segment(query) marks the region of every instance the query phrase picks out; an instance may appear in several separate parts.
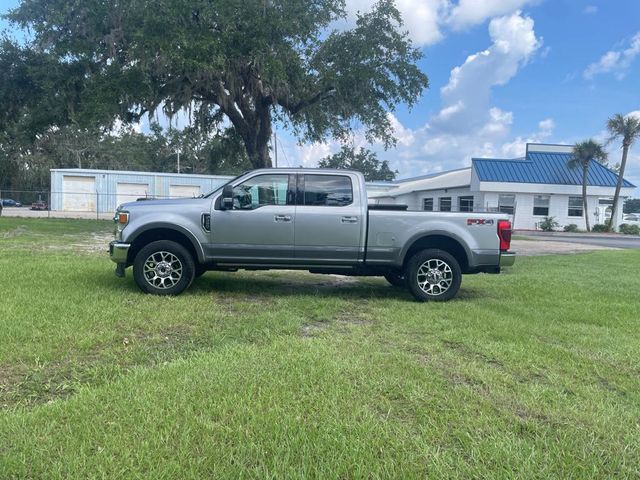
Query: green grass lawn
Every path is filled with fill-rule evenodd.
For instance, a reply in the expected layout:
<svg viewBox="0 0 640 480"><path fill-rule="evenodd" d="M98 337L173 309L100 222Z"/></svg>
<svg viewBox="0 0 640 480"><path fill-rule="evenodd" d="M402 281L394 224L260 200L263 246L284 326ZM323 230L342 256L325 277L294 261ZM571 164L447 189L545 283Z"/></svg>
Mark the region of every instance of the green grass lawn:
<svg viewBox="0 0 640 480"><path fill-rule="evenodd" d="M640 474L640 251L522 258L506 274L465 276L458 298L445 304L418 304L405 292L374 278L351 281L293 272L207 273L182 296L168 299L143 295L134 285L130 270L126 279L118 279L102 245L112 228L109 222L0 218L0 423L0 478L564 478L638 478Z"/></svg>

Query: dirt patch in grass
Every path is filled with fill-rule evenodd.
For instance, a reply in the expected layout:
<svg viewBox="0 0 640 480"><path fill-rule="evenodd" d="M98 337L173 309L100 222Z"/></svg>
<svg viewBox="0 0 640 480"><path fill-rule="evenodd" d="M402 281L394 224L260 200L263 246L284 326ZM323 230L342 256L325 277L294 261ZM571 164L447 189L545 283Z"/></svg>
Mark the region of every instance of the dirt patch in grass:
<svg viewBox="0 0 640 480"><path fill-rule="evenodd" d="M100 234L94 233L88 237L79 241L77 241L71 244L71 248L76 252L85 253L95 253L102 252L106 254L109 247L109 243L114 239L113 234Z"/></svg>
<svg viewBox="0 0 640 480"><path fill-rule="evenodd" d="M310 323L302 325L300 329L300 336L304 338L310 338L318 336L320 332L327 329L331 324L328 322L313 322L315 323Z"/></svg>
<svg viewBox="0 0 640 480"><path fill-rule="evenodd" d="M453 341L443 340L443 345L449 349L454 350L459 354L469 359L474 359L479 360L496 368L503 369L504 367L500 361L481 352L476 351L467 346L460 342Z"/></svg>
<svg viewBox="0 0 640 480"><path fill-rule="evenodd" d="M332 318L326 319L315 319L301 326L299 335L304 338L308 338L317 336L322 332L332 328L339 333L348 333L351 326L361 326L371 324L372 320L368 312L360 304L357 308L355 305L351 308L342 310L336 313ZM356 314L356 307L358 310Z"/></svg>
<svg viewBox="0 0 640 480"><path fill-rule="evenodd" d="M208 347L204 337L197 335L190 326L179 325L158 332L138 331L130 331L117 336L113 342L97 346L93 349L74 358L67 358L60 361L42 363L38 362L34 365L21 364L0 366L0 408L29 407L67 398L77 392L80 387L89 385L94 386L104 383L135 367L149 367L160 364L164 364L193 352Z"/></svg>
<svg viewBox="0 0 640 480"><path fill-rule="evenodd" d="M530 424L543 425L554 424L554 420L540 412L520 404L513 396L504 394L482 379L473 376L461 370L460 366L453 361L448 361L446 357L436 353L426 353L414 348L410 349L405 348L415 360L419 364L436 371L442 379L454 389L461 388L473 392L474 398L489 404L496 414L518 420L519 424L516 428L519 433L528 434L529 430L526 425ZM459 342L442 341L448 350L453 350L465 358L478 359L491 367L497 367L502 371L515 377L503 364L479 352L474 351L467 346Z"/></svg>
<svg viewBox="0 0 640 480"><path fill-rule="evenodd" d="M19 226L15 228L2 233L2 237L6 239L18 237L23 235L27 232L27 228L24 226Z"/></svg>

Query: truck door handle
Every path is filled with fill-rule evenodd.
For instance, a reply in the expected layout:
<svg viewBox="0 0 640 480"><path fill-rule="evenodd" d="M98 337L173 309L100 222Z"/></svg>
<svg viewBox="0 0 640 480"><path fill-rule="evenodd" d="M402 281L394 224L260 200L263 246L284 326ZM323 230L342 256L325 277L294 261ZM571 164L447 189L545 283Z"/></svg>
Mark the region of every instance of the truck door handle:
<svg viewBox="0 0 640 480"><path fill-rule="evenodd" d="M352 216L345 216L341 217L341 223L344 223L353 224L358 222L358 217Z"/></svg>
<svg viewBox="0 0 640 480"><path fill-rule="evenodd" d="M283 223L291 222L291 216L289 215L275 215L274 218L275 222L285 222Z"/></svg>

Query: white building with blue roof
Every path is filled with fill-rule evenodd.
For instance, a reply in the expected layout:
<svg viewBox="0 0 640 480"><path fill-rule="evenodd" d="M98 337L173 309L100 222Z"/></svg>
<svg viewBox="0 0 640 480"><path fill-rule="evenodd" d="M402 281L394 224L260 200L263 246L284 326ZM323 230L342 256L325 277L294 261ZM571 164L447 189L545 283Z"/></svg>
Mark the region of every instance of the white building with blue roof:
<svg viewBox="0 0 640 480"><path fill-rule="evenodd" d="M576 224L581 230L586 228L582 197L582 173L580 169L570 169L568 164L573 146L540 144L527 144L526 157L517 159L497 159L473 158L471 167L387 184L375 184L375 191L370 192L370 201L378 203L407 204L409 208L431 211L500 211L511 215L514 227L518 229L536 229L541 221L552 215L561 226ZM609 218L618 174L592 159L589 170L587 193L587 209L591 225L604 222ZM614 225L622 223L622 204L625 198L633 194L635 186L625 179Z"/></svg>

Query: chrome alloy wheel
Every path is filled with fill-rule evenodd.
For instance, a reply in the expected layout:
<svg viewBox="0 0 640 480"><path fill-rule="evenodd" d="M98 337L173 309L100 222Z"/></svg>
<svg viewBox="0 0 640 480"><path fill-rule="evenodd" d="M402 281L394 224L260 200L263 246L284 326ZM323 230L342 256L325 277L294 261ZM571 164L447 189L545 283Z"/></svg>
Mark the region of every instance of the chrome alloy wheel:
<svg viewBox="0 0 640 480"><path fill-rule="evenodd" d="M418 269L417 276L417 280L419 288L428 295L440 295L446 292L451 287L453 280L453 273L451 268L445 261L438 259L429 259L422 264Z"/></svg>
<svg viewBox="0 0 640 480"><path fill-rule="evenodd" d="M179 258L175 255L169 252L164 251L160 251L152 254L145 260L143 272L145 280L152 286L159 289L168 289L173 287L181 280L183 271L183 265Z"/></svg>

